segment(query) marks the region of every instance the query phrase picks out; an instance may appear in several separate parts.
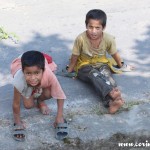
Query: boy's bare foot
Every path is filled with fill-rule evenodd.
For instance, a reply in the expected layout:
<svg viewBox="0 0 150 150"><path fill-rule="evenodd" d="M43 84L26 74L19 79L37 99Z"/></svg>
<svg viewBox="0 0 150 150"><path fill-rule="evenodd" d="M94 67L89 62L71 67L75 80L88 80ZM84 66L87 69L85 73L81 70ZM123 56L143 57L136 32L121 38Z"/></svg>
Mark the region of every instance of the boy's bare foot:
<svg viewBox="0 0 150 150"><path fill-rule="evenodd" d="M43 101L39 102L37 102L37 105L43 115L49 115L50 114L50 110L46 103Z"/></svg>
<svg viewBox="0 0 150 150"><path fill-rule="evenodd" d="M111 114L115 114L113 113L117 112L118 109L122 107L121 106L124 104L124 100L120 97L115 100L110 101L109 106L109 113Z"/></svg>
<svg viewBox="0 0 150 150"><path fill-rule="evenodd" d="M113 90L108 94L114 101L117 97L121 97L121 93L119 89L115 87L116 88L111 89Z"/></svg>

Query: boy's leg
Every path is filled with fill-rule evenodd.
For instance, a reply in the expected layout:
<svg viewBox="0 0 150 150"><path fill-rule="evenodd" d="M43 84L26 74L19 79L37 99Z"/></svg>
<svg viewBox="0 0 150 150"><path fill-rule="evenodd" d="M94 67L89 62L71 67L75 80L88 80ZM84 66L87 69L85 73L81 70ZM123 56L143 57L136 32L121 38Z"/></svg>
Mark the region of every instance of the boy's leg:
<svg viewBox="0 0 150 150"><path fill-rule="evenodd" d="M51 98L50 91L48 88L44 88L46 89L42 89L42 93L41 94L38 98L34 98L34 95L33 95L29 98L28 99L23 96L23 101L24 107L28 109L32 108L36 106L35 103L35 99L37 99L37 103L39 108L42 113L42 114L47 115L50 113L50 109L48 107L45 103L44 100L47 100Z"/></svg>
<svg viewBox="0 0 150 150"><path fill-rule="evenodd" d="M117 85L115 81L112 77L112 74L109 67L107 66L109 65L104 65L99 68L100 73L104 75L106 78L106 80L110 81L110 82L113 87L113 89L108 93L104 99L103 98L105 105L106 103L106 107L110 107L108 109L111 114L115 113L124 103L124 101L121 96L121 93L117 87Z"/></svg>
<svg viewBox="0 0 150 150"><path fill-rule="evenodd" d="M91 82L94 86L99 95L102 97L103 102L106 107L110 107L112 109L109 109L110 113L113 113L117 111L123 104L123 100L122 100L120 91L114 86L116 86L115 81L111 77L110 75L108 76L105 74L103 69L96 69L91 66L86 66L82 68L81 68L78 73L78 78L82 80L83 81L87 82ZM117 100L117 102L113 102L116 100ZM112 103L109 102L112 101ZM119 99L120 96L120 101Z"/></svg>
<svg viewBox="0 0 150 150"><path fill-rule="evenodd" d="M83 81L86 82L88 82L92 84L95 88L99 95L103 98L105 98L108 93L113 89L113 87L110 83L109 85L109 82L106 82L104 75L103 75L96 69L91 66L86 66L82 67L80 70L79 68L78 74L78 78Z"/></svg>
<svg viewBox="0 0 150 150"><path fill-rule="evenodd" d="M34 99L33 95L29 98L27 98L23 96L22 95L24 107L27 109L31 109L31 108L35 107Z"/></svg>
<svg viewBox="0 0 150 150"><path fill-rule="evenodd" d="M121 93L117 87L117 85L115 81L112 77L112 74L109 67L107 66L109 65L104 65L102 66L98 69L101 73L102 74L106 77L106 79L110 81L110 82L113 87L113 89L108 93L104 99L104 103L106 104L106 107L109 107L109 112L111 113L115 113L124 103L124 101L121 96Z"/></svg>
<svg viewBox="0 0 150 150"><path fill-rule="evenodd" d="M49 88L44 88L46 89L41 89L43 90L41 95L37 98L37 103L40 110L43 115L48 115L50 112L50 110L46 103L43 101L50 99L51 98L51 94Z"/></svg>
<svg viewBox="0 0 150 150"><path fill-rule="evenodd" d="M81 80L85 82L91 82L89 78L89 74L93 68L92 66L85 66L80 69L78 71L77 77Z"/></svg>
<svg viewBox="0 0 150 150"><path fill-rule="evenodd" d="M109 85L113 87L113 89L107 94L113 99L115 99L119 96L121 96L121 93L117 87L117 85L115 81L112 77L112 74L110 69L108 65L104 64L106 65L102 65L99 69L98 67L97 69L100 73L101 78L103 78L105 82Z"/></svg>
<svg viewBox="0 0 150 150"><path fill-rule="evenodd" d="M105 64L100 67L96 69L106 78L106 79L110 81L111 85L113 85L115 88L117 85L115 81L112 77L112 73L108 65L106 64Z"/></svg>

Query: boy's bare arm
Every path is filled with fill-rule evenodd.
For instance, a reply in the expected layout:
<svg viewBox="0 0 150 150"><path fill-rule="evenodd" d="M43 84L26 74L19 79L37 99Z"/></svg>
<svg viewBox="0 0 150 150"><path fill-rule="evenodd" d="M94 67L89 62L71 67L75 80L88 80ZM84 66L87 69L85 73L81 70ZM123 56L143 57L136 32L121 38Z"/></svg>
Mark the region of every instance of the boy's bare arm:
<svg viewBox="0 0 150 150"><path fill-rule="evenodd" d="M68 72L72 72L77 62L78 56L73 54L72 54L69 66L68 71Z"/></svg>
<svg viewBox="0 0 150 150"><path fill-rule="evenodd" d="M112 55L112 56L116 62L119 67L121 68L123 65L121 59L121 58L118 52L116 52L116 53Z"/></svg>
<svg viewBox="0 0 150 150"><path fill-rule="evenodd" d="M57 102L57 116L58 118L62 118L63 116L63 112L64 100L62 99L58 99Z"/></svg>
<svg viewBox="0 0 150 150"><path fill-rule="evenodd" d="M21 95L15 87L14 88L14 93L13 106L13 111L14 119L14 123L19 124L21 124L20 113L20 101Z"/></svg>
<svg viewBox="0 0 150 150"><path fill-rule="evenodd" d="M57 114L54 124L55 128L58 123L63 123L64 122L63 113L64 100L62 99L57 99Z"/></svg>

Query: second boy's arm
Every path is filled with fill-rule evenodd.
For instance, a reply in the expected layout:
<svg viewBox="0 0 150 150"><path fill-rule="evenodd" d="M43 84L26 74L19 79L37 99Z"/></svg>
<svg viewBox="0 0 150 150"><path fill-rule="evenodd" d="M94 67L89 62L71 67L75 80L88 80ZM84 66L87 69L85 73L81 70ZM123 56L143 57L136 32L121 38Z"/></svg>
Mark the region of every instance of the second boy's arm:
<svg viewBox="0 0 150 150"><path fill-rule="evenodd" d="M63 123L64 122L63 113L64 100L62 99L57 99L57 114L54 124L55 128L58 123Z"/></svg>
<svg viewBox="0 0 150 150"><path fill-rule="evenodd" d="M20 113L20 101L21 95L15 87L14 88L14 94L13 105L13 109L14 123L17 124L21 124Z"/></svg>
<svg viewBox="0 0 150 150"><path fill-rule="evenodd" d="M73 54L72 54L69 66L68 71L69 73L73 71L75 66L77 62L78 56Z"/></svg>
<svg viewBox="0 0 150 150"><path fill-rule="evenodd" d="M112 56L116 62L119 68L122 68L120 69L124 72L129 72L134 70L135 68L132 66L128 65L121 61L123 60L121 59L119 54L117 51L116 53L112 55Z"/></svg>
<svg viewBox="0 0 150 150"><path fill-rule="evenodd" d="M121 58L118 52L116 52L116 53L112 55L112 56L116 62L119 67L121 68L123 65L121 59Z"/></svg>

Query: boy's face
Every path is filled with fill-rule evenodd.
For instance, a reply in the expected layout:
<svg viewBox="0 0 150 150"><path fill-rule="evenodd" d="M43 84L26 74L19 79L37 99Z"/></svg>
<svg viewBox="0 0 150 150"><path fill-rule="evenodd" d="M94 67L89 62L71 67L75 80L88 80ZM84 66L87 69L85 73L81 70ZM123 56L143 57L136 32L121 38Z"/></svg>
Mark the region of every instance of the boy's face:
<svg viewBox="0 0 150 150"><path fill-rule="evenodd" d="M33 87L37 86L41 83L43 72L44 71L37 66L33 66L31 67L25 67L23 72L25 77L25 79L28 85L32 86Z"/></svg>
<svg viewBox="0 0 150 150"><path fill-rule="evenodd" d="M102 26L100 21L99 20L91 19L90 19L86 27L87 28L87 32L88 36L91 40L95 40L99 39L102 35L104 28Z"/></svg>

